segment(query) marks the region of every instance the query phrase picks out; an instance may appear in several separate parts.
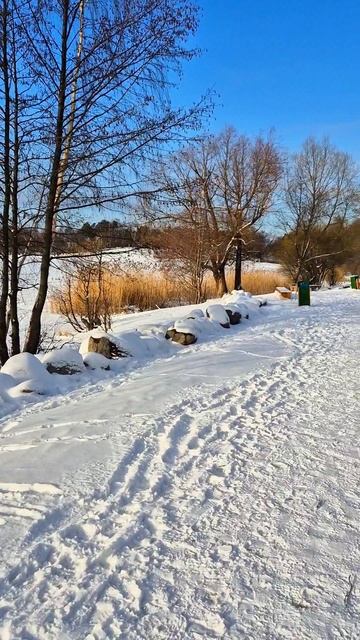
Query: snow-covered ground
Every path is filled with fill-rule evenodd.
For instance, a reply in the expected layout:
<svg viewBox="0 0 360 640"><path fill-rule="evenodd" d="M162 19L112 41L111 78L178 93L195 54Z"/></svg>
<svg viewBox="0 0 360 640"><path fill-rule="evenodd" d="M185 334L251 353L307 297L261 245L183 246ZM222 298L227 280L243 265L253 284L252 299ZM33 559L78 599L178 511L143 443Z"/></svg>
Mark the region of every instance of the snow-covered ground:
<svg viewBox="0 0 360 640"><path fill-rule="evenodd" d="M63 393L16 409L0 421L0 639L47 640L163 639L240 638L251 640L354 639L360 637L359 546L359 349L360 294L349 289L313 293L311 307L297 308L295 301L279 301L269 295L269 304L240 325L215 331L191 347L170 346L126 366L123 371L103 372ZM180 309L166 309L122 318L113 331L137 330L154 338L154 329L180 317Z"/></svg>

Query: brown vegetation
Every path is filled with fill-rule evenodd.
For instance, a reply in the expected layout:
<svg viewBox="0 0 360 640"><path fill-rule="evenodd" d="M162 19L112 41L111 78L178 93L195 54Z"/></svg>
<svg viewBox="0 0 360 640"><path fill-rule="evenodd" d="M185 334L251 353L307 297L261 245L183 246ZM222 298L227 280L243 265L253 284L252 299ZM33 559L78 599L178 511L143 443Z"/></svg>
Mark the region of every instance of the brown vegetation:
<svg viewBox="0 0 360 640"><path fill-rule="evenodd" d="M51 300L51 311L65 316L79 330L86 327L86 318L92 318L95 325L98 319L106 318L108 327L112 315L133 309L147 310L175 305L192 304L196 303L197 291L185 285L182 278L172 278L164 272L155 274L139 272L130 275L118 274L104 271L100 286L98 277L94 277L85 281L80 274L68 281L64 287L53 294ZM277 286L283 286L289 284L288 279L279 271L258 271L244 272L243 281L245 290L255 295L273 292ZM216 297L216 283L209 273L205 278L203 288L203 300ZM229 276L233 280L233 273Z"/></svg>

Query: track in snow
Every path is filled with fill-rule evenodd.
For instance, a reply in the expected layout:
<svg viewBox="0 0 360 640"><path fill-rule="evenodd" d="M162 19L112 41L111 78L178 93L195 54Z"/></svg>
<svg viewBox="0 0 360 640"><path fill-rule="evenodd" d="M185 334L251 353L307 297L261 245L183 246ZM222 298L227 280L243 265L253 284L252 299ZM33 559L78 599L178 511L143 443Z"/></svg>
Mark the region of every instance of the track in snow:
<svg viewBox="0 0 360 640"><path fill-rule="evenodd" d="M103 490L76 504L65 504L63 512L49 511L42 526L34 525L27 534L21 558L0 582L0 615L3 638L21 638L25 640L80 639L150 639L243 638L249 640L358 639L360 602L356 583L359 564L359 445L358 354L360 338L351 330L360 317L358 308L349 304L340 325L331 312L327 321L319 322L319 315L305 317L300 325L278 330L278 339L297 346L294 358L274 365L270 371L261 371L240 383L236 381L214 391L193 392L184 401L169 408L163 416L134 422L134 436Z"/></svg>

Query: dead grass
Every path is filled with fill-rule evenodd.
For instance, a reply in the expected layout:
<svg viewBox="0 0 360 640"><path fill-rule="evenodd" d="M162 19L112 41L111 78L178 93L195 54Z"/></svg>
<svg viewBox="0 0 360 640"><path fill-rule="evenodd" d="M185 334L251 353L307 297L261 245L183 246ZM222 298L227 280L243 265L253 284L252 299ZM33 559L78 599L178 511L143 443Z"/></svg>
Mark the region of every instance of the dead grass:
<svg viewBox="0 0 360 640"><path fill-rule="evenodd" d="M75 277L62 289L54 293L50 301L51 312L67 315L70 306L73 313L81 317L88 314L89 306L98 305L96 313L102 313L101 307L106 307L106 313L113 315L133 308L143 310L195 303L195 293L186 286L183 279L171 279L168 275L159 273L155 274L140 272L128 275L106 272L103 277L100 292L97 278L91 281L85 293L83 283L79 278ZM287 278L279 272L252 271L243 273L243 288L254 295L269 293L273 292L277 286L283 286L289 284ZM216 297L216 288L212 277L209 273L204 280L203 291L204 300ZM228 284L230 291L233 280L233 273L228 273Z"/></svg>
<svg viewBox="0 0 360 640"><path fill-rule="evenodd" d="M253 271L245 272L242 277L242 285L244 289L253 295L260 295L268 293L273 293L276 287L281 286L290 286L290 279L280 272L274 271L260 271ZM232 274L230 282L234 279Z"/></svg>

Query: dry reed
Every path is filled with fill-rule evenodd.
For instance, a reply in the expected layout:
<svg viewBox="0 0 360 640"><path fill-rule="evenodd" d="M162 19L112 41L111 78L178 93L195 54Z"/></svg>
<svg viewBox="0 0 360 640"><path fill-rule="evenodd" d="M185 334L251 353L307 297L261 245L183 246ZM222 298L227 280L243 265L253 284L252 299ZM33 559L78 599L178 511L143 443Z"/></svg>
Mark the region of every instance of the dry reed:
<svg viewBox="0 0 360 640"><path fill-rule="evenodd" d="M84 297L82 282L75 277L62 289L53 294L50 301L51 312L67 315L63 312L68 303L71 290L71 308L74 313L81 316L87 313L89 302L89 298L99 304L99 296L103 299L107 312L111 315L132 309L130 308L145 310L187 304L193 304L195 300L195 293L185 284L183 279L174 277L170 278L167 274L138 272L130 275L111 273L106 271L103 277L101 294L99 295L99 286L96 278L90 282L89 289ZM278 271L246 271L242 277L243 288L254 295L269 293L273 292L277 286L283 286L289 284L287 278ZM213 279L209 273L204 279L203 288L203 300L216 297L216 287ZM230 272L227 279L230 291L234 276Z"/></svg>

